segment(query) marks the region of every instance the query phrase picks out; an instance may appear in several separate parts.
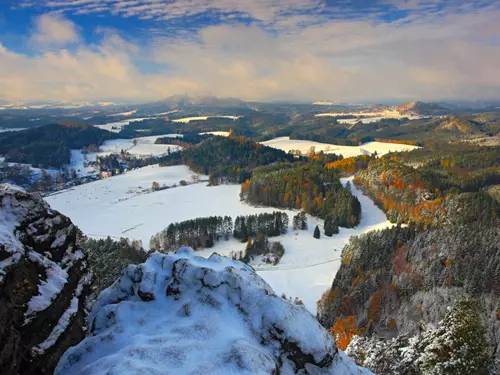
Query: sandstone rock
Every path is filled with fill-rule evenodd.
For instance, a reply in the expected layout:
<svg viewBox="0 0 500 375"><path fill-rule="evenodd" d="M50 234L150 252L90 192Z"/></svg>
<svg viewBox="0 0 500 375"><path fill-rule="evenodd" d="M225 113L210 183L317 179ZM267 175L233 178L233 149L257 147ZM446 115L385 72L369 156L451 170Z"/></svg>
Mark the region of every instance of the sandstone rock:
<svg viewBox="0 0 500 375"><path fill-rule="evenodd" d="M59 359L67 348L80 342L85 334L84 328L85 318L84 303L91 277L88 271L84 252L76 246L77 229L67 217L51 209L38 194L29 194L14 186L3 184L0 188L0 374L52 374Z"/></svg>

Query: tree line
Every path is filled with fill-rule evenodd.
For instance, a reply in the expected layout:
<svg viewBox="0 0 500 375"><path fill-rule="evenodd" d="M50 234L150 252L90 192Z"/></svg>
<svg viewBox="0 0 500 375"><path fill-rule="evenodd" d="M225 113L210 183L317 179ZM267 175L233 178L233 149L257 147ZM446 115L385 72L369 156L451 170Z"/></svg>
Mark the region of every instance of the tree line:
<svg viewBox="0 0 500 375"><path fill-rule="evenodd" d="M234 228L234 237L241 241L247 241L249 237L255 237L259 234L269 237L279 236L286 233L289 225L289 219L286 213L280 211L276 211L272 213L264 213L256 215L240 216L236 217Z"/></svg>
<svg viewBox="0 0 500 375"><path fill-rule="evenodd" d="M213 247L214 243L222 238L228 240L232 234L233 226L232 218L228 216L212 216L204 218L198 218L177 223L172 223L165 229L151 237L150 244L150 249L155 251L166 252L173 251L183 245L191 246L193 249Z"/></svg>
<svg viewBox="0 0 500 375"><path fill-rule="evenodd" d="M268 237L278 236L287 232L289 222L288 215L283 212L277 211L272 213L265 213L257 215L238 216L233 224L231 216L214 216L189 220L171 224L166 228L160 232L152 236L150 242L150 249L154 251L167 252L173 251L181 246L186 245L195 249L212 248L216 242L222 239L227 240L233 237L245 243L250 238L256 238L258 235Z"/></svg>
<svg viewBox="0 0 500 375"><path fill-rule="evenodd" d="M470 192L466 189L461 190L458 184L447 190L441 190L436 187L436 179L433 174L428 173L428 167L414 168L396 159L392 156L388 158L383 158L369 164L368 168L357 173L354 179L356 185L371 196L377 205L385 211L390 221L406 223L412 221L426 226L447 224L452 222L456 223L473 221L485 217L495 217L500 209L500 204L485 191L478 189L474 192ZM449 181L454 178L437 172L440 177Z"/></svg>

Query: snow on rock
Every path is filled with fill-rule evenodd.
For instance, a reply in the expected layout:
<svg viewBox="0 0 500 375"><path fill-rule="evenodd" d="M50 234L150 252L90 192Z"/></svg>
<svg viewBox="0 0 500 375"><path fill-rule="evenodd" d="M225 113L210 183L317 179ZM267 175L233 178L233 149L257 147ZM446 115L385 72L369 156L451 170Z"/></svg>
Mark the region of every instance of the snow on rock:
<svg viewBox="0 0 500 375"><path fill-rule="evenodd" d="M367 370L359 368L347 357L338 351L332 338L303 306L294 305L276 295L268 284L250 267L242 263L214 254L208 259L196 256L191 248L183 247L174 254L167 255L155 253L144 264L129 267L113 285L101 293L89 317L89 336L77 346L68 350L61 359L55 371L55 375L78 374L109 374L110 369L116 374L162 373L197 374L370 374Z"/></svg>
<svg viewBox="0 0 500 375"><path fill-rule="evenodd" d="M29 302L25 314L26 319L24 324L29 323L35 314L48 308L57 296L60 294L68 280L68 273L56 263L37 253L32 251L27 253L29 260L44 268L46 275L46 280L40 280L40 284L38 287L38 295L32 297Z"/></svg>
<svg viewBox="0 0 500 375"><path fill-rule="evenodd" d="M60 318L56 325L53 329L49 336L41 343L34 347L33 347L32 351L33 355L39 356L43 354L53 346L54 346L57 341L64 333L67 329L70 323L72 318L78 313L80 298L85 287L90 284L91 280L91 274L86 274L80 281L75 291L74 297L72 299L70 305Z"/></svg>
<svg viewBox="0 0 500 375"><path fill-rule="evenodd" d="M90 279L84 252L77 247L76 240L78 231L68 218L57 212L52 210L39 194L30 194L17 187L5 184L0 186L0 374L51 374L64 351L81 340L84 335L82 323L85 317L84 304Z"/></svg>

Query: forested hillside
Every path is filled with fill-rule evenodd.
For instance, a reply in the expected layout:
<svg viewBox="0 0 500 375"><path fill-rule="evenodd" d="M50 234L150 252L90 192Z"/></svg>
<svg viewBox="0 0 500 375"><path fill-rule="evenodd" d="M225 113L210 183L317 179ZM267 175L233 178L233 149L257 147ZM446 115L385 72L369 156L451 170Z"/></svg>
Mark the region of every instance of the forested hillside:
<svg viewBox="0 0 500 375"><path fill-rule="evenodd" d="M415 144L428 146L433 144L477 137L494 135L500 131L500 112L492 112L476 113L469 111L456 113L441 117L428 117L415 119L401 118L383 118L376 121L364 123L361 119L354 123L342 123L346 119L353 120L353 116L346 116L340 115L333 117L315 117L309 114L305 114L293 119L285 126L274 131L281 136L289 136L293 139L299 139L343 145L353 145L378 140L389 140L403 142L411 142Z"/></svg>
<svg viewBox="0 0 500 375"><path fill-rule="evenodd" d="M497 373L500 359L500 222L497 215L500 210L500 203L494 194L499 180L499 148L459 144L425 148L406 153L394 153L369 163L368 167L357 172L354 181L362 189L385 211L392 222L409 224L353 237L342 252L342 266L336 275L331 288L318 301L318 316L322 324L330 329L340 347L344 349L360 363L377 373L406 374L484 374Z"/></svg>
<svg viewBox="0 0 500 375"><path fill-rule="evenodd" d="M84 147L93 146L97 147L107 140L117 138L116 134L94 127L86 125L69 125L52 124L17 132L12 132L0 134L0 155L4 155L7 161L30 164L46 168L50 167L59 168L70 163L71 154L70 149L80 149Z"/></svg>
<svg viewBox="0 0 500 375"><path fill-rule="evenodd" d="M476 146L474 153L467 154L467 147L462 154L461 149L456 149L449 158L445 153L440 156L419 150L405 154L398 154L372 162L367 169L361 170L356 174L354 182L374 199L377 204L385 211L392 222L406 222L413 221L427 225L439 225L455 222L471 222L483 216L495 216L499 211L500 204L482 189L500 182L500 170L498 166L498 148L481 148ZM397 160L410 160L423 166L415 168ZM430 160L425 160L428 155Z"/></svg>
<svg viewBox="0 0 500 375"><path fill-rule="evenodd" d="M458 300L473 298L481 302L472 313L478 316L487 333L484 340L489 355L497 353L500 341L500 230L498 219L485 217L483 221L468 224L448 226L425 231L413 225L372 232L352 239L342 252L342 266L336 275L331 289L326 292L318 303L318 316L321 322L343 341L341 347L346 348L354 335L370 338L372 344L378 343L377 338L389 339L397 337L399 341L382 345L392 345L393 351L378 353L380 362L386 361L398 362L398 356L390 357L408 344L408 339L436 326L447 315L447 306L453 306ZM398 374L402 373L418 374L425 373L416 368L415 372L388 372ZM440 361L446 361L446 353L441 353ZM373 369L379 374L380 368ZM363 357L359 351L356 355Z"/></svg>
<svg viewBox="0 0 500 375"><path fill-rule="evenodd" d="M296 158L292 155L280 150L264 146L249 139L241 137L221 137L217 136L206 140L197 146L188 148L179 153L175 153L165 156L160 159L160 165L164 166L169 165L184 164L188 165L191 169L199 173L210 175L210 184L231 183L241 183L252 176L252 170L256 167L273 163L286 161L291 162Z"/></svg>

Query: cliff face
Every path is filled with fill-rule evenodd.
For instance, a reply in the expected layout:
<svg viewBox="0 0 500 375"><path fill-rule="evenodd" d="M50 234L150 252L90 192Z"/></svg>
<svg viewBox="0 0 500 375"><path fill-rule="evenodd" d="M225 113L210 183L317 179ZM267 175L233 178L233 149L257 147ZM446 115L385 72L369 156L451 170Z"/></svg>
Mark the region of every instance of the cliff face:
<svg viewBox="0 0 500 375"><path fill-rule="evenodd" d="M53 210L43 201L39 195L29 194L11 185L0 185L0 374L52 374L59 359L67 348L80 342L84 335L84 302L91 277L88 271L84 252L76 246L77 229L67 217Z"/></svg>
<svg viewBox="0 0 500 375"><path fill-rule="evenodd" d="M140 373L221 374L370 374L367 370L358 367L336 347L332 338L303 306L293 305L277 295L248 265L214 254L208 259L195 256L192 249L185 247L170 255L152 254L144 264L129 267L113 285L101 293L89 317L89 336L77 346L68 350L61 359L54 374L136 374Z"/></svg>

